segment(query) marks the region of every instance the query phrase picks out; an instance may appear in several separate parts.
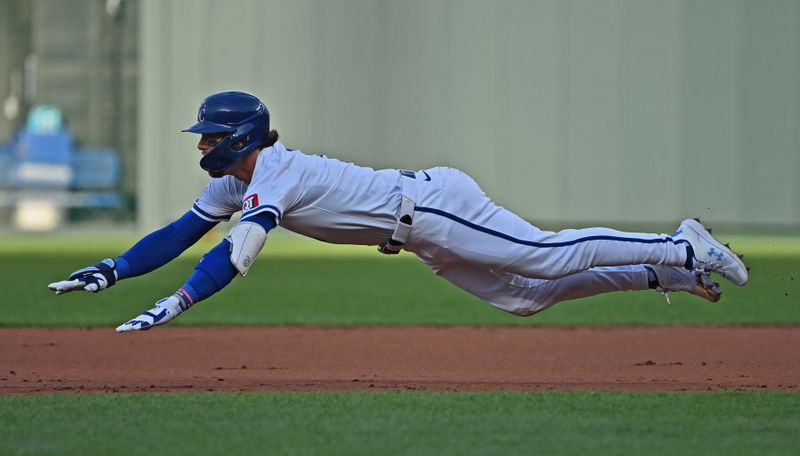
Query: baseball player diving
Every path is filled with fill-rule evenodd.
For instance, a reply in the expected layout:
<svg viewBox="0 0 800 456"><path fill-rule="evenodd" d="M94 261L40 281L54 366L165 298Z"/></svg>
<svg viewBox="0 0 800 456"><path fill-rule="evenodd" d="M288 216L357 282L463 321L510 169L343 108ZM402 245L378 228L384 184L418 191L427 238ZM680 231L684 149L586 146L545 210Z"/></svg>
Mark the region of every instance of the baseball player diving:
<svg viewBox="0 0 800 456"><path fill-rule="evenodd" d="M632 233L602 227L551 232L540 230L513 213L495 204L470 176L454 168L438 167L416 171L369 168L287 148L270 127L270 115L264 103L249 93L230 91L209 95L200 106L196 123L183 131L199 134L200 165L212 178L190 210L170 224L144 237L122 255L76 271L65 280L48 285L57 295L77 290L100 292L120 280L148 273L171 261L220 222L241 211L241 217L224 240L204 255L186 282L174 294L156 302L154 307L116 328L118 332L144 330L167 323L195 304L224 289L238 275L245 277L264 246L270 231L277 226L326 242L377 246L381 253L413 252L439 276L494 306L518 316L530 316L559 302L615 291L655 289L660 292L685 291L713 302L720 300L721 290L709 275L713 272L741 287L748 282L748 269L737 255L714 238L698 220L685 219L673 234Z"/></svg>

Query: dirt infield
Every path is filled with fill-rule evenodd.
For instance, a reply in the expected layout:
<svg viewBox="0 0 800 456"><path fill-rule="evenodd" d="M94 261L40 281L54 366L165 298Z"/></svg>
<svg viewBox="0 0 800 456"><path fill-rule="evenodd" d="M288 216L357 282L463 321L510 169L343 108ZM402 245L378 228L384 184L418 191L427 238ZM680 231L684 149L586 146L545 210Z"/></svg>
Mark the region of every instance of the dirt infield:
<svg viewBox="0 0 800 456"><path fill-rule="evenodd" d="M618 328L407 328L325 328L237 327L233 328L163 328L141 333L117 334L111 329L0 329L0 394L69 391L77 392L202 391L367 390L651 390L800 389L800 328L718 328L694 327Z"/></svg>

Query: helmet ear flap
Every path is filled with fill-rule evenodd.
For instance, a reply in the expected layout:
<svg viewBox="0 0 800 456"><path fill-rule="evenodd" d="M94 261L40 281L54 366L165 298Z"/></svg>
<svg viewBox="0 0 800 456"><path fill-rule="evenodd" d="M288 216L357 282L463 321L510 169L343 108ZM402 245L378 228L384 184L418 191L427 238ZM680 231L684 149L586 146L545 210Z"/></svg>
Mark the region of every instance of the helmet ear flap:
<svg viewBox="0 0 800 456"><path fill-rule="evenodd" d="M249 139L250 135L253 125L247 122L246 124L239 126L235 132L231 136L230 149L236 152L241 151L246 145L250 143Z"/></svg>
<svg viewBox="0 0 800 456"><path fill-rule="evenodd" d="M246 147L254 149L262 144L266 137L266 131L260 131L259 127L253 123L245 123L237 128L237 130L232 134L231 145L231 149L238 151Z"/></svg>

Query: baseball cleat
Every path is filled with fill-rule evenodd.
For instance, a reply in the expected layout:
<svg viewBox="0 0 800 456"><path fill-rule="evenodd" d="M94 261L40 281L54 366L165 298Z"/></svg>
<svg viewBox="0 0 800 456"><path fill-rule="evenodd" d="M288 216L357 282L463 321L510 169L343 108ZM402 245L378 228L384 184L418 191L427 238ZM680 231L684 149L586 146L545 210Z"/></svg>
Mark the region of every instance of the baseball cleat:
<svg viewBox="0 0 800 456"><path fill-rule="evenodd" d="M731 250L727 244L723 244L716 240L700 221L696 219L687 219L682 222L678 230L672 235L672 239L686 241L692 248L694 256L693 266L696 272L717 272L724 278L739 286L744 286L748 282L749 270L738 255Z"/></svg>
<svg viewBox="0 0 800 456"><path fill-rule="evenodd" d="M672 304L671 303L668 293L672 291L685 291L705 299L711 302L718 302L722 293L719 284L714 282L707 271L688 270L680 266L671 266L649 265L644 267L651 269L655 275L658 285L655 290L662 293L668 304Z"/></svg>

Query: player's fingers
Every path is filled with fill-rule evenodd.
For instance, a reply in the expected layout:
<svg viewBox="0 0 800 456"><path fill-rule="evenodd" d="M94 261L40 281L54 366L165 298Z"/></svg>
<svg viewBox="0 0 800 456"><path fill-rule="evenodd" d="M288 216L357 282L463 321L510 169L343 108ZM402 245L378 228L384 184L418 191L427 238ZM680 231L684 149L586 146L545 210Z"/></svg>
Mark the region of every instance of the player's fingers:
<svg viewBox="0 0 800 456"><path fill-rule="evenodd" d="M58 281L60 282L56 282L48 284L48 288L52 291L58 291L62 289L63 289L63 283L68 281Z"/></svg>
<svg viewBox="0 0 800 456"><path fill-rule="evenodd" d="M126 332L138 330L147 330L155 326L164 324L175 318L177 314L164 307L157 306L147 311L143 312L137 317L115 328L117 332ZM166 300L170 298L165 299L158 302L168 301Z"/></svg>
<svg viewBox="0 0 800 456"><path fill-rule="evenodd" d="M56 292L56 294L62 294L80 289L84 287L85 284L86 283L79 279L74 280L66 280L52 283L47 286L52 291Z"/></svg>
<svg viewBox="0 0 800 456"><path fill-rule="evenodd" d="M137 329L137 325L134 324L132 320L128 322L124 323L116 328L116 332L120 333L133 331Z"/></svg>
<svg viewBox="0 0 800 456"><path fill-rule="evenodd" d="M150 322L138 319L134 319L120 325L116 329L117 332L127 332L139 330L145 330L149 329L152 325Z"/></svg>

